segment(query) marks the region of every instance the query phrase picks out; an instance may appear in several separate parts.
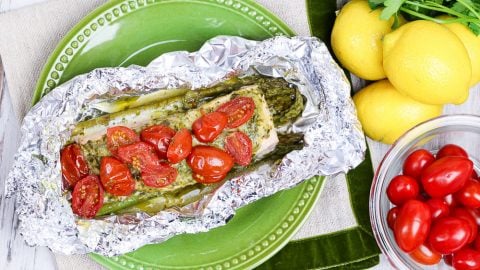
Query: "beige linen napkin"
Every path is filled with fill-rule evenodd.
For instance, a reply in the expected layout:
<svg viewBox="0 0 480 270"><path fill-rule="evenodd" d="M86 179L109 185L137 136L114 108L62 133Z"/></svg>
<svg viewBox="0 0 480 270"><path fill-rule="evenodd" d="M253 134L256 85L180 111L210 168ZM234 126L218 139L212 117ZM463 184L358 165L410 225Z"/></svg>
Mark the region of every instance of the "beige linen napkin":
<svg viewBox="0 0 480 270"><path fill-rule="evenodd" d="M68 30L90 11L107 1L104 0L50 0L43 3L6 13L0 15L0 56L2 57L11 98L15 112L20 121L30 107L32 94L39 74L49 55ZM314 209L312 214L294 238L299 239L336 231L356 226L356 222L350 207L347 188L344 176L339 176L327 181L319 201ZM299 35L310 35L306 10L305 1L281 0L257 0L285 22ZM103 268L85 256L65 256L56 254L58 269L100 269Z"/></svg>

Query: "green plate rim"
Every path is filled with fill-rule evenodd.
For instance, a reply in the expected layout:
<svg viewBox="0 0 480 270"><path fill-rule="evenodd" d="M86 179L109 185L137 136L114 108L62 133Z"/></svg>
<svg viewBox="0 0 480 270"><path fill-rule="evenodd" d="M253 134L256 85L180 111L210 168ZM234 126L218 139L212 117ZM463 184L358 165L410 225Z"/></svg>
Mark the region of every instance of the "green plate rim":
<svg viewBox="0 0 480 270"><path fill-rule="evenodd" d="M81 20L63 37L49 57L40 74L32 100L34 106L43 96L56 87L67 65L80 47L82 43L87 41L94 32L101 29L122 16L139 9L146 8L150 5L172 2L186 2L208 4L225 5L224 9L228 9L238 12L244 17L257 22L265 30L273 36L278 35L286 35L291 36L295 34L286 24L267 9L259 4L251 0L138 0L111 0L92 11ZM270 234L261 239L262 245L257 245L251 249L231 258L231 267L226 267L226 261L217 262L207 265L200 266L209 270L213 265L213 269L226 268L235 269L248 267L252 268L258 266L286 245L288 241L300 228L312 210L319 197L324 185L325 177L315 177L306 181L294 204L286 215L284 222L272 229ZM91 258L105 266L126 269L130 269L144 263L124 256L108 258L95 254L90 254ZM152 268L151 264L143 268ZM256 11L252 16L251 11ZM286 228L281 228L282 224Z"/></svg>
<svg viewBox="0 0 480 270"><path fill-rule="evenodd" d="M250 17L263 25L266 31L273 35L286 35L291 36L295 34L286 24L261 5L251 0L167 0L111 0L92 11L76 24L61 40L49 57L40 74L32 99L32 105L35 105L43 96L56 87L66 66L83 42L89 39L92 33L103 28L107 23L115 20L129 13L138 9L147 8L148 6L164 2L186 2L208 4L216 3L225 5L225 7L242 12L244 16ZM250 14L250 8L259 13L252 15ZM246 6L249 10L245 11Z"/></svg>

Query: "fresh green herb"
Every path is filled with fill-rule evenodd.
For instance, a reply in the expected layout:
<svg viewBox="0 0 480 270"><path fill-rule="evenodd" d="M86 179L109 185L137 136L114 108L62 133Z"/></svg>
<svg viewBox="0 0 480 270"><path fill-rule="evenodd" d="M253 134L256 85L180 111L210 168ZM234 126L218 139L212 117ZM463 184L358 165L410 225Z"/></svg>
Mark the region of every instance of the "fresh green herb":
<svg viewBox="0 0 480 270"><path fill-rule="evenodd" d="M380 18L384 20L387 20L391 17L397 14L398 14L398 10L399 10L406 0L385 0L383 4L385 8L384 9L381 14Z"/></svg>
<svg viewBox="0 0 480 270"><path fill-rule="evenodd" d="M418 19L422 19L432 21L439 23L451 23L458 22L467 26L471 31L477 35L480 35L480 0L368 0L369 4L372 9L383 7L384 9L381 14L380 18L384 20L389 20L392 16L396 19L393 28L398 27L398 17L400 13L413 20ZM436 17L443 14L453 17L450 19L441 19Z"/></svg>

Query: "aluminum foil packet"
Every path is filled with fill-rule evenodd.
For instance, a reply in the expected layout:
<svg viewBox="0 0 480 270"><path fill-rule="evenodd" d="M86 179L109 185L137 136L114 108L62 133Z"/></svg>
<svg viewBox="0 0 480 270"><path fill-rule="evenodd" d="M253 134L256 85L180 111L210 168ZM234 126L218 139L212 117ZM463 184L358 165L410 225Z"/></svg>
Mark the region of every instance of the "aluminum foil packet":
<svg viewBox="0 0 480 270"><path fill-rule="evenodd" d="M29 111L23 122L21 144L6 184L7 194L15 197L17 213L20 221L19 230L28 244L48 246L54 253L75 254L93 252L108 256L112 256L129 252L149 243L159 243L179 234L203 232L225 224L235 214L235 210L247 204L285 189L290 188L315 175L332 175L347 171L360 163L363 159L366 146L363 135L350 94L350 85L341 69L332 58L325 44L313 37L276 37L258 42L230 36L218 36L206 42L199 51L191 53L180 51L163 54L146 67L132 66L125 68L100 68L76 77L53 90ZM214 192L194 204L178 209L167 209L153 216L142 213L93 219L81 219L74 215L69 202L70 194L62 190L60 151L69 138L76 123L96 116L100 113L95 106L101 97L115 98L150 93L157 90L185 87L195 89L220 82L233 75L238 76L257 74L274 77L281 77L297 87L307 100L301 117L288 127L290 132L300 132L304 134L304 148L287 153L279 164L262 164L256 170L228 180Z"/></svg>

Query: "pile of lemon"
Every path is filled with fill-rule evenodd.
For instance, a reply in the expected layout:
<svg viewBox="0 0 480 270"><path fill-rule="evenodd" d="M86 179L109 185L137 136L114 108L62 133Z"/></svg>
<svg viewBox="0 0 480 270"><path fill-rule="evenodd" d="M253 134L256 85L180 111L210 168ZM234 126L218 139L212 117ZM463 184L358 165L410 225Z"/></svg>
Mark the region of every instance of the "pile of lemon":
<svg viewBox="0 0 480 270"><path fill-rule="evenodd" d="M393 19L386 21L379 18L382 9L371 10L366 0L353 0L345 5L338 15L332 31L331 42L333 50L340 63L353 74L365 80L377 80L355 94L353 99L357 109L358 116L365 132L372 139L391 144L406 131L419 123L440 115L444 104L462 104L468 97L470 87L480 81L480 36L477 36L465 26L459 23L439 24L431 21L419 20L406 23L400 18L401 27L392 30Z"/></svg>

